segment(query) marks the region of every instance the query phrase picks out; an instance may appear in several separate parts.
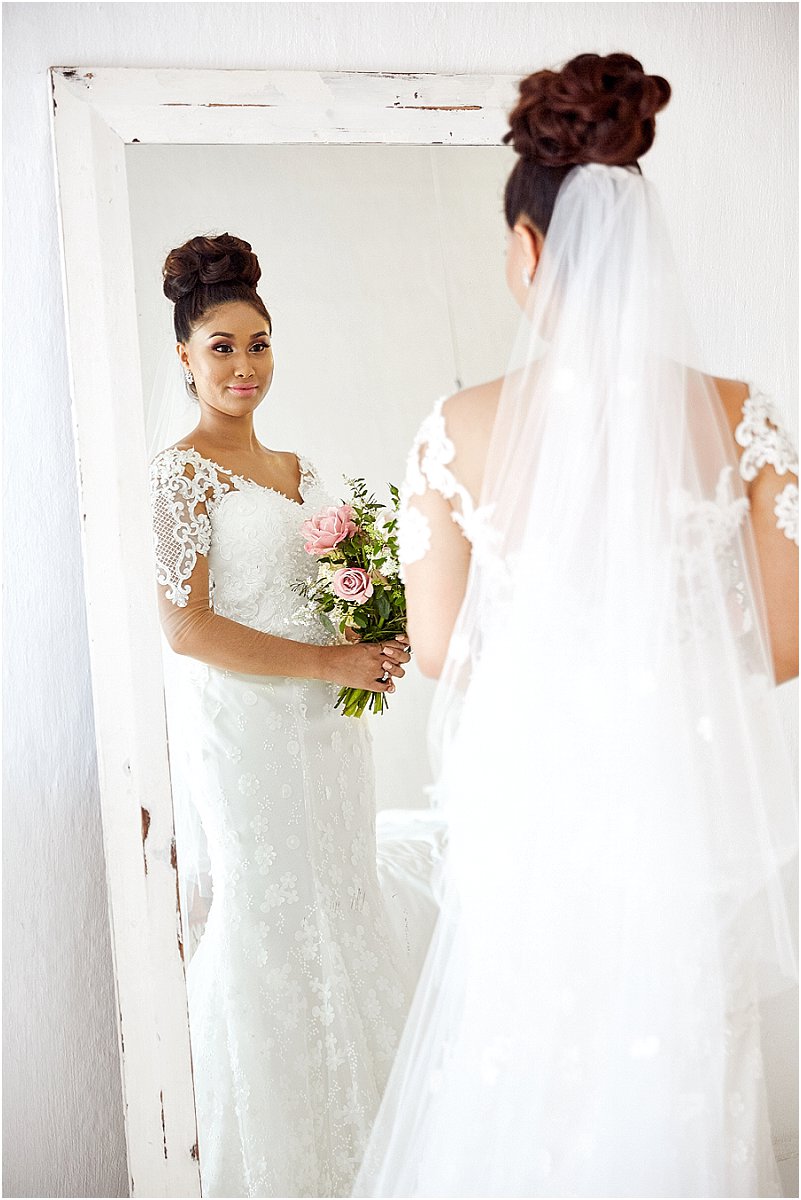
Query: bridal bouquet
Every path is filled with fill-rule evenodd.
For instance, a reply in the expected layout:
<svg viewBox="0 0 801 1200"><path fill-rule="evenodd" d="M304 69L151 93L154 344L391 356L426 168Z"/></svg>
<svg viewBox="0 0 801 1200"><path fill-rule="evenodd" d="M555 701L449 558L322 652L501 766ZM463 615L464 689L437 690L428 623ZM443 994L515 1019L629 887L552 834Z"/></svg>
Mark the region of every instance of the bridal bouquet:
<svg viewBox="0 0 801 1200"><path fill-rule="evenodd" d="M405 633L406 623L405 593L399 574L397 531L398 488L388 485L393 504L388 509L368 493L363 479L346 480L351 492L351 499L337 507L327 507L302 525L306 552L318 558L317 579L298 583L293 588L306 598L306 606L296 615L305 619L317 617L329 631L370 643L377 643ZM374 713L382 713L388 706L385 694L343 686L338 697L336 707L342 706L344 715L361 717L368 706Z"/></svg>

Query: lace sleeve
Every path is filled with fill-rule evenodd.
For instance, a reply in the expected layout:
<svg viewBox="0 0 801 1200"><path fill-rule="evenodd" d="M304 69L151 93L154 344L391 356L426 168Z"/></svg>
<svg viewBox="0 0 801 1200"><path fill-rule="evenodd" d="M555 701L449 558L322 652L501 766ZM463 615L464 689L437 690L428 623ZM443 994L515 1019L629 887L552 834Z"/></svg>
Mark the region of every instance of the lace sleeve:
<svg viewBox="0 0 801 1200"><path fill-rule="evenodd" d="M300 496L304 498L313 488L322 486L320 475L314 463L303 455L296 453L300 472L299 487Z"/></svg>
<svg viewBox="0 0 801 1200"><path fill-rule="evenodd" d="M186 607L191 589L188 582L194 570L198 555L208 555L211 538L211 524L206 503L228 490L228 485L219 479L208 463L194 450L173 449L162 451L152 462L150 469L150 489L157 582L165 588L168 601L179 607Z"/></svg>
<svg viewBox="0 0 801 1200"><path fill-rule="evenodd" d="M455 447L447 434L443 410L446 397L442 396L419 428L408 458L405 479L400 491L398 530L400 561L402 567L423 559L431 547L431 530L427 515L413 503L415 497L422 497L429 491L436 492L449 502L458 498L461 508L451 508L451 517L469 539L474 507L470 493L456 479L449 467L455 456Z"/></svg>
<svg viewBox="0 0 801 1200"><path fill-rule="evenodd" d="M747 483L753 482L764 467L771 466L778 477L789 473L796 476L796 480L787 482L775 497L774 510L777 526L798 547L799 540L798 502L799 498L797 479L799 466L797 453L787 434L782 427L774 405L767 396L752 387L743 406L741 420L735 431L735 439L743 449L739 465L740 476Z"/></svg>

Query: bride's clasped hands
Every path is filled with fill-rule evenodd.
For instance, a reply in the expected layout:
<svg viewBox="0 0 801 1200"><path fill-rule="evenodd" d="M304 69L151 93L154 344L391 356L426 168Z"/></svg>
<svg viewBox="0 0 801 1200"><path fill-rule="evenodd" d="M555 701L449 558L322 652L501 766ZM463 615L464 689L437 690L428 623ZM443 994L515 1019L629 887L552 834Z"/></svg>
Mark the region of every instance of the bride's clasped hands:
<svg viewBox="0 0 801 1200"><path fill-rule="evenodd" d="M410 660L408 639L401 636L379 644L369 644L356 640L344 645L321 648L322 673L320 677L343 686L373 691L377 682L386 682L386 692L393 693L395 689L394 679L405 677L404 667Z"/></svg>

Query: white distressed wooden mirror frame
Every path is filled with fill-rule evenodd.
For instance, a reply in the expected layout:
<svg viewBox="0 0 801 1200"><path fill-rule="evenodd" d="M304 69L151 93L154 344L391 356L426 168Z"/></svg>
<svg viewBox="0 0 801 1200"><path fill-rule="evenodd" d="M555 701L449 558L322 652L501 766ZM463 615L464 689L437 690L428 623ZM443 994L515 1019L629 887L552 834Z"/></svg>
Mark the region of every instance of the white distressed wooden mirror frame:
<svg viewBox="0 0 801 1200"><path fill-rule="evenodd" d="M140 515L148 509L145 438L125 149L127 144L205 144L350 143L499 145L516 92L516 76L73 68L51 68L52 118L81 521L108 895L119 1017L118 1027L131 1196L200 1196L200 1184L158 627L149 525Z"/></svg>

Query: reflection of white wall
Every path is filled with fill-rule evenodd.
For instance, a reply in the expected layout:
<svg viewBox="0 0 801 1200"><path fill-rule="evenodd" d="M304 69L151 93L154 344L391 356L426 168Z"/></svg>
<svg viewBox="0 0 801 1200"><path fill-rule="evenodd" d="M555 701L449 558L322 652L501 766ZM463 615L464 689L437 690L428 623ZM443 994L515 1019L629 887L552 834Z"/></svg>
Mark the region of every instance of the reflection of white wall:
<svg viewBox="0 0 801 1200"><path fill-rule="evenodd" d="M248 239L259 256L264 276L258 288L274 319L275 381L255 420L259 437L269 447L298 449L316 461L336 495L344 495L343 475L361 476L387 500L386 481L400 482L414 431L439 394L498 375L504 368L519 316L504 282L502 189L515 156L503 147L325 146L254 147L129 147L127 152L143 378L146 398L165 344L173 344L171 306L161 292L161 268L167 252L193 234L228 231ZM373 721L379 807L421 806L429 778L424 732L433 687L413 666L391 702L391 714Z"/></svg>
<svg viewBox="0 0 801 1200"><path fill-rule="evenodd" d="M47 67L53 63L80 65L516 73L554 64L579 51L630 49L674 84L674 99L661 118L658 142L645 162L660 186L697 315L714 338L718 372L752 375L778 393L785 414L793 421L797 394L797 169L796 84L797 8L786 4L561 3L443 4L42 3L4 5L5 162L9 173L4 245L9 338L4 358L6 494L5 648L6 672L4 862L4 1192L16 1196L119 1196L127 1194L111 961L107 925L80 558L79 517L72 444L48 114ZM796 1127L794 1013L789 1004L765 1009L769 1091L776 1131L791 1137ZM794 724L795 685L783 688L789 730ZM797 1195L792 1161L784 1165L785 1193ZM175 181L171 172L153 206L164 204Z"/></svg>

